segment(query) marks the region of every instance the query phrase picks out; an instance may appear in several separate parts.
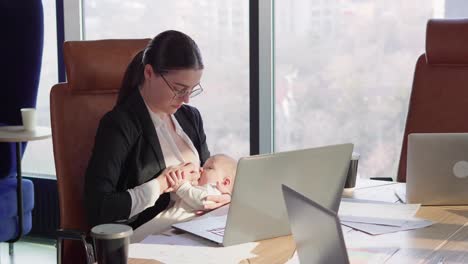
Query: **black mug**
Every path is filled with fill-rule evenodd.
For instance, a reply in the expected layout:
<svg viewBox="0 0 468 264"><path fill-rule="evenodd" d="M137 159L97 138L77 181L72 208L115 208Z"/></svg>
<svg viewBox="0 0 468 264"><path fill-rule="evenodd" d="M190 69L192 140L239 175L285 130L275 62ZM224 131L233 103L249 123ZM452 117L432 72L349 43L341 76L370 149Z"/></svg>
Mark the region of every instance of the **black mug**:
<svg viewBox="0 0 468 264"><path fill-rule="evenodd" d="M133 231L131 227L126 225L120 224L103 224L93 227L91 230L91 235L94 241L95 254L96 260L98 264L127 264L128 258L128 250L130 239L131 234L132 236Z"/></svg>

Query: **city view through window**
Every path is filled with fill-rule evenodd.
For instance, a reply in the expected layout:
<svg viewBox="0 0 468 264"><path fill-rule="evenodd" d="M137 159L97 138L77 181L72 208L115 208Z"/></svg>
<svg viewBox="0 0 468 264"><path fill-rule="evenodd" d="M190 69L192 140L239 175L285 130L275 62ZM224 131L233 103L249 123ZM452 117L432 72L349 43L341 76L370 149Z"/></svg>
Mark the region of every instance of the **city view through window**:
<svg viewBox="0 0 468 264"><path fill-rule="evenodd" d="M363 0L346 1L338 0L321 1L317 0L281 1L277 0L275 5L276 63L276 109L275 150L278 151L350 142L355 144L355 151L361 154L358 173L362 177L395 177L400 155L409 97L417 58L424 53L426 23L429 18L452 18L468 16L468 1L438 1L416 0L412 1L398 0L393 1Z"/></svg>

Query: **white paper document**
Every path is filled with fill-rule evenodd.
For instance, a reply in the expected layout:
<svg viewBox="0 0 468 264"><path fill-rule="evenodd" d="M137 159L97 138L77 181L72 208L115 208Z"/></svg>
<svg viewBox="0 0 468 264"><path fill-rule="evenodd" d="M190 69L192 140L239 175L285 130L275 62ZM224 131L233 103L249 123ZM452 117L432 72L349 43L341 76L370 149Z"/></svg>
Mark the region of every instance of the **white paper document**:
<svg viewBox="0 0 468 264"><path fill-rule="evenodd" d="M406 203L406 185L399 185L394 191L395 194L398 199L401 203Z"/></svg>
<svg viewBox="0 0 468 264"><path fill-rule="evenodd" d="M251 253L257 245L257 242L252 242L228 247L214 247L192 246L171 245L155 244L130 244L129 251L129 258L150 259L157 260L161 262L169 264L174 263L183 264L206 263L212 264L225 263L238 263L243 260L249 258L256 257L256 254Z"/></svg>
<svg viewBox="0 0 468 264"><path fill-rule="evenodd" d="M400 249L396 248L348 248L347 251L349 260L351 264L355 263L362 264L367 263L372 264L379 263L383 263L396 253ZM299 258L296 250L294 254L285 264L299 264Z"/></svg>
<svg viewBox="0 0 468 264"><path fill-rule="evenodd" d="M408 221L401 226L393 226L373 224L360 223L346 222L342 222L342 224L369 234L374 235L378 235L395 232L415 229L422 228L429 226L433 224L432 222L427 220L420 219L418 220Z"/></svg>
<svg viewBox="0 0 468 264"><path fill-rule="evenodd" d="M170 235L161 234L157 235L151 235L147 237L139 243L146 244L160 244L169 245L192 246L218 246L218 245L205 239L186 233L182 233L184 234Z"/></svg>
<svg viewBox="0 0 468 264"><path fill-rule="evenodd" d="M299 259L298 255L297 250L296 250L293 255L285 264L299 264L300 262L299 263Z"/></svg>
<svg viewBox="0 0 468 264"><path fill-rule="evenodd" d="M371 203L373 202L366 203L360 202L342 201L339 208L338 214L340 217L345 216L376 218L391 219L405 219L412 218L419 209L421 204L409 204L377 203Z"/></svg>
<svg viewBox="0 0 468 264"><path fill-rule="evenodd" d="M342 230L343 234L344 234L352 230L353 229L349 227L344 225L341 225Z"/></svg>
<svg viewBox="0 0 468 264"><path fill-rule="evenodd" d="M405 204L383 203L376 203L369 201L354 201L350 200L341 202L338 214L342 224L343 225L359 230L372 235L377 235L394 232L414 229L426 227L432 225L432 222L427 220L415 218L414 216L420 207L420 204Z"/></svg>
<svg viewBox="0 0 468 264"><path fill-rule="evenodd" d="M345 216L339 216L341 222L361 223L370 224L384 225L391 226L401 226L405 224L408 220L406 219L395 219L389 218L389 219L381 217L367 217L353 216L349 216L343 215Z"/></svg>

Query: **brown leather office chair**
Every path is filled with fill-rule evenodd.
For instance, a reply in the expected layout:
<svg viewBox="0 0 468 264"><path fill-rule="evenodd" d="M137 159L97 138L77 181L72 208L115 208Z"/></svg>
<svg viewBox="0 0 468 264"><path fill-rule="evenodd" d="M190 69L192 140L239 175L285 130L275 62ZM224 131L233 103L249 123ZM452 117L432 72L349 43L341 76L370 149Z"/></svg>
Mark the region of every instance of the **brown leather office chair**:
<svg viewBox="0 0 468 264"><path fill-rule="evenodd" d="M58 263L87 263L87 258L83 243L90 228L87 223L86 213L84 207L83 194L85 170L91 153L98 124L102 116L114 107L124 73L127 66L135 54L146 46L148 39L132 40L73 41L64 43L64 57L68 82L55 85L51 90L50 101L53 145L59 195L60 215L60 228L57 249ZM83 241L62 240L63 239L74 239ZM88 250L92 251L88 244Z"/></svg>
<svg viewBox="0 0 468 264"><path fill-rule="evenodd" d="M426 53L420 56L417 62L414 76L413 87L410 99L401 153L397 180L406 183L407 141L409 133L433 133L468 132L468 19L445 20L434 19L428 21L426 35Z"/></svg>

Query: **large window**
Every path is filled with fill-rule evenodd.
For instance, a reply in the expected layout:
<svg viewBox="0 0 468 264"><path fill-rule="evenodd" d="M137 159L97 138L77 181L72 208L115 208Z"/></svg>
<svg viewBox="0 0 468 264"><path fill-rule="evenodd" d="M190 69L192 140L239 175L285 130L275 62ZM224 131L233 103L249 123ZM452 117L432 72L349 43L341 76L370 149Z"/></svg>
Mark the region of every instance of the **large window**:
<svg viewBox="0 0 468 264"><path fill-rule="evenodd" d="M347 142L355 143L355 151L361 154L359 173L362 177L381 176L396 176L404 126L416 59L424 50L426 21L431 17L448 18L468 16L468 0L397 0L391 1L369 0L276 0L274 4L275 52L275 150L280 151ZM150 38L165 30L174 29L185 32L197 42L201 49L206 67L202 81L205 92L191 101L202 112L210 150L214 153L222 152L237 157L249 155L249 0L196 1L188 0L167 1L143 0L128 1L110 0L82 0L84 39L131 38ZM44 1L45 34L43 59L37 104L39 125L50 126L49 94L51 88L57 81L57 59L55 1ZM55 174L51 139L29 143L23 162L25 171L37 174Z"/></svg>
<svg viewBox="0 0 468 264"><path fill-rule="evenodd" d="M197 1L189 0L165 1L144 0L126 1L102 0L83 0L84 14L84 33L86 39L127 38L151 38L162 31L170 29L179 30L191 36L197 43L201 50L205 66L202 82L204 93L189 102L197 107L202 114L209 147L212 153L226 153L236 157L244 156L249 154L249 47L248 37L249 33L248 14L248 0Z"/></svg>
<svg viewBox="0 0 468 264"><path fill-rule="evenodd" d="M277 0L275 4L276 56L276 100L275 137L276 151L340 143L351 142L355 144L355 151L361 154L359 173L362 177L395 176L400 153L408 103L416 60L424 51L426 22L430 17L458 17L468 15L468 1L395 0L391 1L369 0L342 1L338 0Z"/></svg>
<svg viewBox="0 0 468 264"><path fill-rule="evenodd" d="M36 109L37 107L37 125L44 126L50 127L50 119L49 96L51 87L58 82L57 53L56 11L55 1L43 1L44 21L44 45L41 70ZM23 169L26 173L51 175L55 175L55 169L52 144L52 140L50 138L46 140L34 141L29 142L24 156L22 165Z"/></svg>

